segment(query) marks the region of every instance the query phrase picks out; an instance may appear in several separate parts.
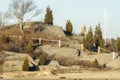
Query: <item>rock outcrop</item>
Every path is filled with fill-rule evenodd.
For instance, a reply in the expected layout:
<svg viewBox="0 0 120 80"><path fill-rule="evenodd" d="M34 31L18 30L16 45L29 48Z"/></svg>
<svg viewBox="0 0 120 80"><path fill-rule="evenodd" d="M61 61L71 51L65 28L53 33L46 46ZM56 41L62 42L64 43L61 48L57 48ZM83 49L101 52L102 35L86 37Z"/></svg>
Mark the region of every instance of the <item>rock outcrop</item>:
<svg viewBox="0 0 120 80"><path fill-rule="evenodd" d="M22 71L22 66L24 62L24 59L27 57L29 63L29 67L33 66L32 65L32 64L37 65L37 63L32 59L33 58L28 55L29 54L16 53L12 52L8 52L4 51L5 57L4 55L5 60L3 70L6 71Z"/></svg>
<svg viewBox="0 0 120 80"><path fill-rule="evenodd" d="M66 36L64 32L63 31L62 27L58 26L47 26L45 30L44 29L44 34L49 35L49 37L55 36L57 38L66 38Z"/></svg>
<svg viewBox="0 0 120 80"><path fill-rule="evenodd" d="M115 69L120 69L120 57L117 58L106 64L106 68L107 67Z"/></svg>

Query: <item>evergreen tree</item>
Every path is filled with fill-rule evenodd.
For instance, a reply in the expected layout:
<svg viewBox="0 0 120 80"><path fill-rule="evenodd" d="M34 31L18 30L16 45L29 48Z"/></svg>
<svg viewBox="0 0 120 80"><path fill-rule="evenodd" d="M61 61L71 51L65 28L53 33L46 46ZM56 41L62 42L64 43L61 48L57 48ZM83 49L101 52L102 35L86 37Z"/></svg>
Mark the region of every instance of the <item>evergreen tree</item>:
<svg viewBox="0 0 120 80"><path fill-rule="evenodd" d="M86 36L84 36L83 41L84 48L88 49L92 46L93 46L94 41L93 40L93 34L92 27L90 27L88 32Z"/></svg>
<svg viewBox="0 0 120 80"><path fill-rule="evenodd" d="M48 6L46 10L46 13L44 21L47 25L48 24L53 25L53 18L52 11L49 6Z"/></svg>
<svg viewBox="0 0 120 80"><path fill-rule="evenodd" d="M85 35L82 40L83 45L84 49L87 49L87 40Z"/></svg>
<svg viewBox="0 0 120 80"><path fill-rule="evenodd" d="M86 34L86 26L84 25L85 26L81 27L80 35L83 36L87 35Z"/></svg>
<svg viewBox="0 0 120 80"><path fill-rule="evenodd" d="M42 53L42 56L41 54L39 60L38 64L41 65L45 65L46 63L46 54L44 53Z"/></svg>
<svg viewBox="0 0 120 80"><path fill-rule="evenodd" d="M102 32L101 29L100 24L98 24L95 29L94 40L96 41L94 41L97 48L99 47L97 46L103 47L104 45L104 41L102 36Z"/></svg>
<svg viewBox="0 0 120 80"><path fill-rule="evenodd" d="M87 37L87 44L88 42L87 46L88 50L91 46L93 46L94 41L93 40L93 34L92 27L90 27L86 37Z"/></svg>
<svg viewBox="0 0 120 80"><path fill-rule="evenodd" d="M26 51L25 52L29 54L33 53L34 49L33 51L33 47L32 42L29 42L26 46Z"/></svg>
<svg viewBox="0 0 120 80"><path fill-rule="evenodd" d="M118 36L116 43L117 50L120 51L120 38Z"/></svg>
<svg viewBox="0 0 120 80"><path fill-rule="evenodd" d="M72 24L70 20L67 20L66 27L66 33L69 35L71 35L73 30L73 28Z"/></svg>
<svg viewBox="0 0 120 80"><path fill-rule="evenodd" d="M23 64L22 69L24 71L29 71L29 66L27 57L26 57Z"/></svg>

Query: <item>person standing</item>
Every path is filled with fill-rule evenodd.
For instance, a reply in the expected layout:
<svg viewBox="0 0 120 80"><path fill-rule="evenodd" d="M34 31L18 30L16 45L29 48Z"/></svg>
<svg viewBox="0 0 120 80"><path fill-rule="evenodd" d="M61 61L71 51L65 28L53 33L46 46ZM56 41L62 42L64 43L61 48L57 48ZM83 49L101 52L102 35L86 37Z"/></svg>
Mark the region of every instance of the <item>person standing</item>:
<svg viewBox="0 0 120 80"><path fill-rule="evenodd" d="M81 54L81 52L78 48L77 50L77 56L79 57Z"/></svg>

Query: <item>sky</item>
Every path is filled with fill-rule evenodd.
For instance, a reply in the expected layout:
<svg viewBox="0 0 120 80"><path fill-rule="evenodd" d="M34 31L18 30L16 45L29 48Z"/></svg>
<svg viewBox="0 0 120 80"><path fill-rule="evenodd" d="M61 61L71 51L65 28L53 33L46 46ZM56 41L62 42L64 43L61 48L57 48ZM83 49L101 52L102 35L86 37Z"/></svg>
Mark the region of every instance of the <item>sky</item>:
<svg viewBox="0 0 120 80"><path fill-rule="evenodd" d="M65 29L65 25L67 20L71 20L71 21L73 25L73 32L79 34L80 32L81 27L85 25L87 28L88 29L90 25L93 29L94 29L99 22L100 22L103 33L103 37L105 37L105 31L106 33L107 38L113 38L120 37L120 5L120 0L34 0L39 9L43 10L42 11L39 17L36 18L36 20L44 21L44 16L46 12L46 8L48 5L52 9L54 20L54 24L57 25L62 26L64 30ZM2 11L4 12L8 10L8 7L11 1L12 0L0 0L0 11ZM105 17L104 13L105 9L107 13L107 23L106 32L105 29Z"/></svg>

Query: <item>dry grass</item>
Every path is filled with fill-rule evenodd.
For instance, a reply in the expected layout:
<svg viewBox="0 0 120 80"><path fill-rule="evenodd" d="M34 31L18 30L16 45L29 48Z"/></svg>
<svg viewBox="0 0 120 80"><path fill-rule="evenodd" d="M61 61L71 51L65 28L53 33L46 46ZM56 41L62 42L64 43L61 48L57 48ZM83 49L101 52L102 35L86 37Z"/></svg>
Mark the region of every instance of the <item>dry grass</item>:
<svg viewBox="0 0 120 80"><path fill-rule="evenodd" d="M98 68L99 65L96 59L94 62L91 62L87 60L72 60L68 58L61 57L59 58L52 58L56 60L61 64L59 65L68 66L77 65L81 66L88 67Z"/></svg>
<svg viewBox="0 0 120 80"><path fill-rule="evenodd" d="M39 38L52 39L59 40L58 36L54 34L52 35L50 35L46 32L42 31L38 31L34 32L34 27L30 27L30 28L24 30L24 33L22 33L21 34L20 29L18 24L14 24L14 25L7 26L2 28L0 28L0 32L2 36L3 34L7 36L26 36L26 38L37 38L41 37ZM32 23L30 23L30 26L34 26L34 24ZM65 38L61 38L61 40L67 40ZM26 24L27 24L27 23L26 22Z"/></svg>
<svg viewBox="0 0 120 80"><path fill-rule="evenodd" d="M0 51L0 73L4 72L3 71L4 58L4 53Z"/></svg>
<svg viewBox="0 0 120 80"><path fill-rule="evenodd" d="M28 28L30 29L24 31L24 33L21 33L19 27L19 25L18 24L14 24L14 25L7 26L2 28L0 28L0 35L1 33L0 38L0 42L1 46L0 44L0 49L9 51L18 52L24 52L24 49L26 48L24 48L27 43L29 43L29 41L31 41L35 44L38 44L39 40L37 39L36 40L34 39L34 40L30 38L32 38L41 38L51 40L59 40L59 39L63 41L67 41L67 39L63 38L58 38L58 36L54 34L52 35L50 35L46 32L42 31L38 31L34 32L33 28L35 27ZM42 39L42 45L49 44L55 46L56 46L56 42L47 41L43 41ZM30 26L34 26L34 24L32 23L30 23ZM22 38L22 40L20 40L19 36L21 36ZM12 36L17 36L19 37L10 37ZM4 44L3 42L4 39Z"/></svg>

